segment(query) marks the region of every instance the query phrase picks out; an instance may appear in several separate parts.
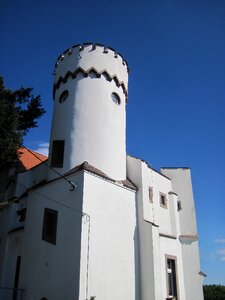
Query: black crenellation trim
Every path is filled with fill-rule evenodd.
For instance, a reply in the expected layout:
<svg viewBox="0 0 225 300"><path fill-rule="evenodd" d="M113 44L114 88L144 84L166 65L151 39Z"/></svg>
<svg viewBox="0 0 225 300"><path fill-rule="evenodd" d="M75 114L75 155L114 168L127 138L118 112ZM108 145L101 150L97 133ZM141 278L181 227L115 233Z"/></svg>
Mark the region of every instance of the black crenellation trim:
<svg viewBox="0 0 225 300"><path fill-rule="evenodd" d="M68 71L64 77L59 77L58 81L54 84L53 89L53 99L55 99L55 93L58 88L59 90L60 85L63 83L65 84L69 78L69 77L73 77L71 78L74 79L76 78L78 73L83 73L83 76L86 77L92 72L94 72L95 73L97 78L100 78L102 74L106 80L111 82L113 79L117 87L122 87L122 89L127 101L128 94L127 90L123 81L120 82L116 75L111 76L105 69L99 72L94 68L93 67L87 70L82 69L84 68L78 67L74 72Z"/></svg>
<svg viewBox="0 0 225 300"><path fill-rule="evenodd" d="M60 58L62 54L68 54L66 53L70 51L68 50L71 50L71 48L67 48L60 56Z"/></svg>
<svg viewBox="0 0 225 300"><path fill-rule="evenodd" d="M107 71L105 71L100 74L103 75L106 79L106 80L111 82L112 80L112 79Z"/></svg>
<svg viewBox="0 0 225 300"><path fill-rule="evenodd" d="M95 45L100 47L104 47L104 45L100 43L95 43Z"/></svg>
<svg viewBox="0 0 225 300"><path fill-rule="evenodd" d="M103 49L103 53L105 54L107 53L104 53L104 49L106 48L114 52L114 57L117 58L118 56L118 55L122 58L122 62L125 62L127 67L127 71L129 74L129 67L127 61L123 56L122 54L118 52L113 48L109 46L104 45L100 43L84 42L85 43L77 44L76 44L67 49L61 54L58 57L55 64L55 67L57 67L59 61L62 55L63 54L67 54L69 50L73 48L73 49L78 47L80 46L83 48L78 50L82 51L84 48L85 47L93 45L92 46L92 51L96 49L96 47L102 47Z"/></svg>
<svg viewBox="0 0 225 300"><path fill-rule="evenodd" d="M71 47L72 48L76 48L81 44L76 44Z"/></svg>

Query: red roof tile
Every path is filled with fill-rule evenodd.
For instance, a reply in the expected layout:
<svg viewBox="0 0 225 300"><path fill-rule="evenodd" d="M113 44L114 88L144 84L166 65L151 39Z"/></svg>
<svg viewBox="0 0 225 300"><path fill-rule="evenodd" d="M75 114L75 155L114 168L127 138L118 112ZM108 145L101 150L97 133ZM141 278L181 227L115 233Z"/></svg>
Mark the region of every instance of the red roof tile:
<svg viewBox="0 0 225 300"><path fill-rule="evenodd" d="M47 160L48 158L45 156L32 150L25 148L21 148L18 150L19 156L19 160L22 168L26 170L26 171L38 165L42 162Z"/></svg>

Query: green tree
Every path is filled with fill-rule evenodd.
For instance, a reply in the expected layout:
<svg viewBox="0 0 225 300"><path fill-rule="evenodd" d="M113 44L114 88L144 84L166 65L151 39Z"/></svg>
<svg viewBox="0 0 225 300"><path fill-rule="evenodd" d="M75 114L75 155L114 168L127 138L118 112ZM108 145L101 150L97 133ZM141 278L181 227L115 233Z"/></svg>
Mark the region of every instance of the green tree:
<svg viewBox="0 0 225 300"><path fill-rule="evenodd" d="M8 169L17 165L18 161L18 150L23 142L24 137L28 132L32 128L37 127L37 121L45 112L41 104L40 96L32 96L32 88L25 88L21 87L20 89L13 91L9 89L5 88L3 79L4 78L0 77L0 170Z"/></svg>
<svg viewBox="0 0 225 300"><path fill-rule="evenodd" d="M203 288L204 296L204 300L225 300L225 286L221 285L204 285Z"/></svg>

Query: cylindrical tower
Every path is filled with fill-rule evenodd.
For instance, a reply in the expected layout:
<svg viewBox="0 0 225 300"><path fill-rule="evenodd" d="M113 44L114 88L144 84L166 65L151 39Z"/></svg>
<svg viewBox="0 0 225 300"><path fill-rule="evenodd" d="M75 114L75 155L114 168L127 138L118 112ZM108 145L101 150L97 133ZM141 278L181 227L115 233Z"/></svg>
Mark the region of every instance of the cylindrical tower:
<svg viewBox="0 0 225 300"><path fill-rule="evenodd" d="M85 43L81 45L76 45L65 51L57 60L55 67L55 74L53 94L54 94L54 110L52 123L49 159L52 167L57 168L62 173L64 173L85 161L102 171L110 177L117 180L122 180L126 178L126 151L125 134L126 118L125 109L127 98L128 72L128 67L126 62L122 56L113 49L99 44ZM56 175L50 172L49 179Z"/></svg>

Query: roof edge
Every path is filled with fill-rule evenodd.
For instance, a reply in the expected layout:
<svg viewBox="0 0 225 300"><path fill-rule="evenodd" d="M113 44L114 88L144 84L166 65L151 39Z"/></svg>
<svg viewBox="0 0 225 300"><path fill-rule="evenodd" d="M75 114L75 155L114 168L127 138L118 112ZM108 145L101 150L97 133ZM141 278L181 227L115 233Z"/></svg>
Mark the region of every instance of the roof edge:
<svg viewBox="0 0 225 300"><path fill-rule="evenodd" d="M116 180L111 178L99 169L93 166L86 161L83 162L83 163L73 168L61 176L48 181L46 180L44 180L29 189L30 190L34 189L36 188L47 184L66 177L71 175L80 171L86 171L92 174L94 174L102 178L119 185L130 189L136 191L138 190L137 186L128 178L124 180Z"/></svg>

